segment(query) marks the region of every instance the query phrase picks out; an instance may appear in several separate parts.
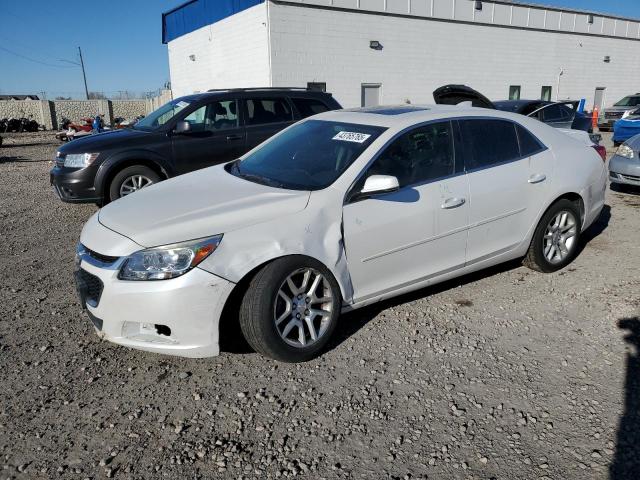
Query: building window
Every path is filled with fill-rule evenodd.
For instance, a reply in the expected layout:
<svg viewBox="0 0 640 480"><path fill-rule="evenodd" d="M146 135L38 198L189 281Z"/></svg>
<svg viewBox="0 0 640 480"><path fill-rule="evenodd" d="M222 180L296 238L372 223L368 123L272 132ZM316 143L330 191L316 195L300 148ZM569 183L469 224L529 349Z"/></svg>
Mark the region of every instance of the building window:
<svg viewBox="0 0 640 480"><path fill-rule="evenodd" d="M515 86L513 85L509 87L509 100L519 100L520 98L521 86Z"/></svg>
<svg viewBox="0 0 640 480"><path fill-rule="evenodd" d="M541 93L541 100L546 101L551 101L552 90L552 86L542 86Z"/></svg>
<svg viewBox="0 0 640 480"><path fill-rule="evenodd" d="M307 85L307 90L314 91L326 92L326 82L308 82Z"/></svg>

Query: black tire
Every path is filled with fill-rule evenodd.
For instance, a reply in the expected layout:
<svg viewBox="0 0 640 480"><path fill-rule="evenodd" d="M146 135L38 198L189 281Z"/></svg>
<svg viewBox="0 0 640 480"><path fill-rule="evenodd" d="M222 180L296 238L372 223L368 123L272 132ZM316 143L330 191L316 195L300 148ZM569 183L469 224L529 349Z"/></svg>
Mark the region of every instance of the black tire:
<svg viewBox="0 0 640 480"><path fill-rule="evenodd" d="M573 261L578 251L580 237L582 225L580 213L575 203L566 199L561 199L552 205L542 217L536 229L529 249L523 261L524 265L534 270L545 273L550 273L561 269ZM564 245L568 253L560 260L560 253L554 250L552 262L545 255L545 251L550 242L552 242L556 239L545 239L550 223L562 212L568 213L573 216L575 228L566 233L575 233L569 237L570 241L570 246ZM549 252L551 255L551 248L558 248L556 247L549 247ZM562 238L562 233L557 235Z"/></svg>
<svg viewBox="0 0 640 480"><path fill-rule="evenodd" d="M261 268L250 282L240 304L239 316L240 326L245 339L254 350L263 355L280 361L292 363L308 361L316 357L322 352L335 329L341 308L341 294L338 284L329 270L319 262L311 258L299 255L292 255L275 260ZM330 312L322 326L317 329L322 332L312 344L306 346L289 344L296 340L285 341L278 329L275 318L280 298L278 294L282 286L286 290L285 283L288 277L303 269L309 269L316 273L320 273L326 282L325 287L330 290L333 301ZM295 308L290 316L281 322L284 331L287 323L295 322ZM306 343L306 335L309 329L301 318L300 323L304 325L302 332ZM295 326L295 331L300 334L299 328ZM295 295L292 300L297 301ZM314 322L318 322L316 316Z"/></svg>
<svg viewBox="0 0 640 480"><path fill-rule="evenodd" d="M148 167L141 165L135 165L125 168L117 173L110 183L108 191L109 195L109 201L115 201L121 197L121 188L126 181L136 176L140 176L147 179L152 183L145 184L142 188L161 181L161 177L154 171Z"/></svg>

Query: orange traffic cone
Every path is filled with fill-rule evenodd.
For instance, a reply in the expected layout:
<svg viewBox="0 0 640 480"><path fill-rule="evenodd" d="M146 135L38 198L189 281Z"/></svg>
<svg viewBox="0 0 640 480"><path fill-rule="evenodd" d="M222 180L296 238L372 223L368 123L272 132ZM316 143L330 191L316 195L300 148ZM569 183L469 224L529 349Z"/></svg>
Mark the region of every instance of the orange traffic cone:
<svg viewBox="0 0 640 480"><path fill-rule="evenodd" d="M592 126L594 130L596 129L598 124L598 119L599 115L598 106L594 107L592 115Z"/></svg>

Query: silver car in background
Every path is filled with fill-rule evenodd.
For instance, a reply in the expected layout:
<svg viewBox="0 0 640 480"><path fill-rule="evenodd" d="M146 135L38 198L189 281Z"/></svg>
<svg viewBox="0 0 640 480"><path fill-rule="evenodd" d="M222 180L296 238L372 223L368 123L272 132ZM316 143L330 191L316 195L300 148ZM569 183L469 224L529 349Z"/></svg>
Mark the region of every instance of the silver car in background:
<svg viewBox="0 0 640 480"><path fill-rule="evenodd" d="M612 107L604 108L598 119L598 128L602 131L607 131L612 130L615 122L623 117L626 112L640 107L640 92L633 95L627 96L617 102Z"/></svg>
<svg viewBox="0 0 640 480"><path fill-rule="evenodd" d="M615 154L611 159L609 163L609 176L611 184L619 184L630 185L640 187L640 135L636 135L625 142L619 147Z"/></svg>

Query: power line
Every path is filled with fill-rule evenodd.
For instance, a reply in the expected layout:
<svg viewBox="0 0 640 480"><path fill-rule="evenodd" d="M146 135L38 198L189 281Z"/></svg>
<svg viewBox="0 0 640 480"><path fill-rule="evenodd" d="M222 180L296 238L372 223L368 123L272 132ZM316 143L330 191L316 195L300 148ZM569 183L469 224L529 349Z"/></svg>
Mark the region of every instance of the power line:
<svg viewBox="0 0 640 480"><path fill-rule="evenodd" d="M72 68L77 68L72 66L58 65L52 64L44 62L34 59L13 51L4 47L0 46L0 49L16 56L32 62L40 64L46 66L56 68L61 68L65 69Z"/></svg>

